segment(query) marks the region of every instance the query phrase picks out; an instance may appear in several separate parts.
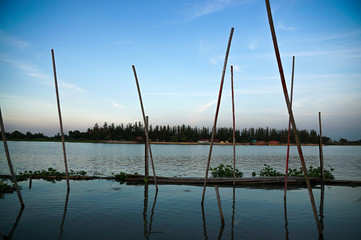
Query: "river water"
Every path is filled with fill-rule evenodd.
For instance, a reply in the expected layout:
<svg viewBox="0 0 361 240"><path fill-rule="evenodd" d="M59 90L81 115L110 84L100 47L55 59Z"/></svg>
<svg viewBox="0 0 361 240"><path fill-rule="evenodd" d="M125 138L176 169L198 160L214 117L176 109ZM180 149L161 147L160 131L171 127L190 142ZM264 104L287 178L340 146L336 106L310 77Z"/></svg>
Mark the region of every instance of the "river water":
<svg viewBox="0 0 361 240"><path fill-rule="evenodd" d="M66 149L68 161L68 168L77 171L84 170L90 175L99 173L109 177L113 173L125 172L132 173L144 174L144 157L145 149L143 144L115 144L93 143L66 143ZM155 145L151 145L156 173L159 176L177 176L204 177L209 151L209 145ZM63 153L61 143L49 142L9 142L8 145L15 171L20 172L27 170L39 170L53 168L64 171ZM253 170L257 173L267 164L281 172L285 171L286 156L287 146L250 146L238 145L236 149L236 168L243 172L245 177L250 177ZM361 146L323 146L324 163L327 170L329 165L335 169L333 173L337 179L361 180ZM215 167L221 164L228 164L233 165L233 146L227 145L216 145L213 149L210 167ZM319 167L319 151L317 146L302 146L303 152L307 168L310 166ZM301 168L301 166L296 146L291 146L289 168ZM0 174L9 174L3 146L0 146Z"/></svg>
<svg viewBox="0 0 361 240"><path fill-rule="evenodd" d="M160 185L157 193L153 185L128 185L108 180L70 181L70 192L66 192L66 181L57 181L53 183L42 180L33 180L31 188L28 181L19 183L22 188L21 192L26 208L21 211L16 193L3 195L0 199L0 234L10 239L318 239L318 233L307 189L301 188L288 190L286 203L283 197L283 189L260 189L221 187L219 190L225 224L222 228L214 187L207 187L204 208L200 205L203 187L194 186L182 186ZM361 235L361 187L327 186L323 189L317 186L313 191L317 212L323 231L324 239L358 239ZM144 171L144 146L135 144L112 144L66 143L70 170L86 170L89 175L101 173L107 176L121 171L131 173ZM168 176L204 176L209 147L205 145L152 145L157 175ZM9 147L15 171L46 169L50 167L64 170L61 143L25 142L9 142ZM237 146L237 166L247 177L263 168L263 164L268 164L280 171L284 171L286 146ZM333 166L336 179L345 179L360 180L361 147L339 146L325 146L324 151L325 164ZM232 146L215 146L211 163L212 167L222 164L231 164L233 157ZM318 166L318 147L307 146L303 148L307 166ZM0 174L9 174L3 147L0 150ZM296 149L292 146L291 153L290 167L299 169L300 165Z"/></svg>

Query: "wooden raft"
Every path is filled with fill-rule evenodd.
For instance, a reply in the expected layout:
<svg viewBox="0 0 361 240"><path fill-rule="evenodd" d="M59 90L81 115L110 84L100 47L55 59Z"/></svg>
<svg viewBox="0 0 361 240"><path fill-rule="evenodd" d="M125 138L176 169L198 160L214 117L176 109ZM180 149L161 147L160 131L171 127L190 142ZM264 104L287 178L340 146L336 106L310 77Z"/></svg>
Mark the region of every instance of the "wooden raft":
<svg viewBox="0 0 361 240"><path fill-rule="evenodd" d="M239 187L255 187L270 186L279 187L284 188L285 176L275 176L273 177L263 177L241 178L236 178L235 184ZM186 177L157 177L158 184L181 185L204 185L204 178ZM149 176L147 181L145 175L139 175L127 174L125 180L127 184L143 184L146 182L153 184L154 180L153 176ZM233 186L233 178L207 178L207 185ZM361 186L361 181L339 180L325 180L323 184L327 185L354 186ZM288 177L287 182L289 186L306 186L306 180L302 177ZM320 185L321 183L320 179L316 178L310 178L311 185Z"/></svg>

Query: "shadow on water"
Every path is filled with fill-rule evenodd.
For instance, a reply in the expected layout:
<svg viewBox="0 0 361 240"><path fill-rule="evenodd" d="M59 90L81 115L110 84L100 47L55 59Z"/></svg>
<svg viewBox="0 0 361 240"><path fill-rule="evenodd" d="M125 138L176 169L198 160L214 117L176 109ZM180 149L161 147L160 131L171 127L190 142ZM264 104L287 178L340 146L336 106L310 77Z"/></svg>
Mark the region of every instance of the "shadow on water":
<svg viewBox="0 0 361 240"><path fill-rule="evenodd" d="M23 213L24 209L25 208L21 208L19 211L18 215L8 236L6 236L0 229L0 236L4 239L12 239L12 237L19 222Z"/></svg>
<svg viewBox="0 0 361 240"><path fill-rule="evenodd" d="M63 214L62 221L60 226L60 230L58 239L61 239L63 234L64 228L63 229L64 225L67 212L67 209L69 197L69 192L70 192L68 188L67 191L65 202Z"/></svg>
<svg viewBox="0 0 361 240"><path fill-rule="evenodd" d="M144 230L144 235L145 239L150 239L151 232L152 233L163 233L161 232L152 232L152 227L154 212L156 204L158 193L158 189L156 189L153 204L151 211L151 213L149 225L148 224L148 219L147 215L148 211L148 192L149 188L148 184L145 184L144 187L144 207L143 212Z"/></svg>

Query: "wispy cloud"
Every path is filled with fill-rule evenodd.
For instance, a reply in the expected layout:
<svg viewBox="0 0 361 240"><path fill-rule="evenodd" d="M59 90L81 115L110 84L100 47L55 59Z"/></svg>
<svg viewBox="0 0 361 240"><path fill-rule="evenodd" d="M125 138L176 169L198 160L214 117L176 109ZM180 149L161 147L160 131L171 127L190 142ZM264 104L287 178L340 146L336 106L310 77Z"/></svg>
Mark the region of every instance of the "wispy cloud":
<svg viewBox="0 0 361 240"><path fill-rule="evenodd" d="M280 30L291 31L296 29L296 28L291 26L287 26L280 22L278 22L277 29Z"/></svg>
<svg viewBox="0 0 361 240"><path fill-rule="evenodd" d="M309 39L305 41L309 42L320 41L324 41L338 39L347 38L356 36L361 35L361 30L357 30L359 31L355 31L344 33L332 35L326 36L324 37Z"/></svg>
<svg viewBox="0 0 361 240"><path fill-rule="evenodd" d="M212 65L217 65L216 61L212 58L210 57L208 57L209 60Z"/></svg>
<svg viewBox="0 0 361 240"><path fill-rule="evenodd" d="M259 46L259 41L257 40L255 40L251 42L248 44L248 49L253 50L257 49Z"/></svg>
<svg viewBox="0 0 361 240"><path fill-rule="evenodd" d="M121 105L116 102L113 102L112 105L116 108L122 109L125 107Z"/></svg>
<svg viewBox="0 0 361 240"><path fill-rule="evenodd" d="M50 79L50 77L46 74L42 73L38 68L24 61L20 61L9 58L4 57L0 57L0 61L10 64L14 67L22 71L25 75L35 78L35 79L44 80Z"/></svg>
<svg viewBox="0 0 361 240"><path fill-rule="evenodd" d="M1 30L0 31L0 42L9 46L11 46L17 48L23 49L29 46L29 43L25 41L19 39Z"/></svg>
<svg viewBox="0 0 361 240"><path fill-rule="evenodd" d="M60 84L62 87L75 91L82 92L86 92L86 90L81 88L74 84L62 81Z"/></svg>
<svg viewBox="0 0 361 240"><path fill-rule="evenodd" d="M210 107L217 103L216 99L215 101L213 101L204 105L203 105L196 109L196 112L200 113L205 111L206 110Z"/></svg>

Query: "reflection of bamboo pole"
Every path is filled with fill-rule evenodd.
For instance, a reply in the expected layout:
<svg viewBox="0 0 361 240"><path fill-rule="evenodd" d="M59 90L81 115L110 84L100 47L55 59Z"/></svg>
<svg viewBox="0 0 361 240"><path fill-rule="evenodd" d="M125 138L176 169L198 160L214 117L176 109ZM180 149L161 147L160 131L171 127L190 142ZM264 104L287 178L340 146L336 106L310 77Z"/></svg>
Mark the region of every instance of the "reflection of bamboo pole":
<svg viewBox="0 0 361 240"><path fill-rule="evenodd" d="M152 232L152 225L154 213L154 211L156 204L157 197L158 193L158 190L156 190L154 198L153 207L152 205L150 220L149 226L148 237L147 239L149 239L149 237Z"/></svg>
<svg viewBox="0 0 361 240"><path fill-rule="evenodd" d="M145 239L149 239L148 230L148 222L147 218L148 204L148 185L147 182L144 186L144 206L143 213L144 229L144 235Z"/></svg>
<svg viewBox="0 0 361 240"><path fill-rule="evenodd" d="M324 196L325 186L323 183L321 186L321 192L320 205L319 209L320 223L322 230L324 229L324 221L323 223L324 215Z"/></svg>
<svg viewBox="0 0 361 240"><path fill-rule="evenodd" d="M280 55L277 42L273 21L272 16L269 0L265 0L266 4L269 22L271 32L276 56L280 74L281 81L283 88L284 95L285 99L292 125L293 131L297 146L300 158L301 163L305 177L306 182L308 190L313 211L314 216L318 230L319 235L322 236L322 229L321 229L317 212L311 186L309 179L307 170L303 156L302 150L298 135L297 130L291 106L289 100L283 69Z"/></svg>
<svg viewBox="0 0 361 240"><path fill-rule="evenodd" d="M236 157L235 140L235 112L234 95L233 78L233 66L231 66L231 83L232 101L232 107L233 125L233 186L235 186L235 172L236 166L235 168Z"/></svg>
<svg viewBox="0 0 361 240"><path fill-rule="evenodd" d="M4 147L9 168L12 177L12 181L15 187L18 197L20 203L22 208L26 207L25 206L20 192L19 187L17 183L16 177L14 172L10 157L10 155L7 143L5 131L2 115L1 111L1 107L0 110L0 124L2 136Z"/></svg>
<svg viewBox="0 0 361 240"><path fill-rule="evenodd" d="M208 239L207 232L206 221L204 207L205 206L201 205L202 215L203 225L204 239Z"/></svg>
<svg viewBox="0 0 361 240"><path fill-rule="evenodd" d="M8 239L12 239L12 237L22 216L24 209L25 208L21 208L19 212L15 222L9 234ZM6 239L5 237L4 239Z"/></svg>
<svg viewBox="0 0 361 240"><path fill-rule="evenodd" d="M53 67L55 86L57 100L58 112L60 128L62 143L64 160L66 175L67 187L68 191L70 189L69 178L67 162L64 137L63 130L62 117L61 112L59 95L58 88L57 78L55 61L54 52L53 48L51 51L52 57Z"/></svg>
<svg viewBox="0 0 361 240"><path fill-rule="evenodd" d="M234 28L231 28L231 32L229 38L227 49L225 57L223 69L222 74L220 87L217 105L214 123L212 131L211 141L207 165L204 182L204 186L203 191L201 204L203 205L204 201L205 194L207 182L207 179L210 165L210 161L212 153L213 146L215 133L216 131L216 127L221 99L222 92L225 74L227 63L229 52L231 44L232 36L233 36Z"/></svg>
<svg viewBox="0 0 361 240"><path fill-rule="evenodd" d="M286 166L285 181L284 193L284 197L286 200L287 184L288 168L289 160L290 144L291 126L291 120L289 116L288 134L287 154ZM293 96L293 92L294 74L294 70L295 56L293 56L292 72L291 89L291 93L290 106L292 109Z"/></svg>
<svg viewBox="0 0 361 240"><path fill-rule="evenodd" d="M219 193L218 188L217 184L216 186L215 184L215 190L217 199L218 207L220 215L222 226L226 225L225 224L224 218L222 210L221 202Z"/></svg>
<svg viewBox="0 0 361 240"><path fill-rule="evenodd" d="M133 65L132 64L133 71L135 78L136 83L139 97L142 112L144 123L144 125L149 124L149 122L147 122L146 117L144 110L142 98L137 75L136 72L135 66ZM150 144L148 144L149 150L149 155L150 155L153 172L155 187L156 185L156 190L158 190L157 178L156 175L154 165L151 148L151 144L150 143L148 130L149 129L145 128L146 141Z"/></svg>
<svg viewBox="0 0 361 240"><path fill-rule="evenodd" d="M319 138L319 150L320 160L321 176L321 181L322 185L324 181L324 169L323 154L322 143L323 145L322 140L322 133L321 116L321 112L319 112L319 127L320 131Z"/></svg>
<svg viewBox="0 0 361 240"><path fill-rule="evenodd" d="M63 238L62 237L62 235L64 230L63 226L64 227L65 220L67 212L68 203L69 197L69 192L71 191L67 190L67 192L65 202L64 208L62 221L60 227L59 239Z"/></svg>
<svg viewBox="0 0 361 240"><path fill-rule="evenodd" d="M289 233L288 228L287 211L287 207L286 198L284 198L284 212L285 222L286 236L286 240L290 239L288 237Z"/></svg>
<svg viewBox="0 0 361 240"><path fill-rule="evenodd" d="M232 212L232 216L231 231L231 239L234 239L234 227L235 211L235 186L233 186L233 197Z"/></svg>

